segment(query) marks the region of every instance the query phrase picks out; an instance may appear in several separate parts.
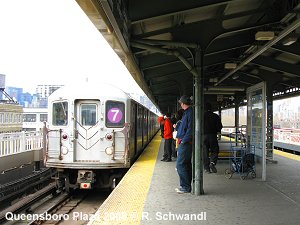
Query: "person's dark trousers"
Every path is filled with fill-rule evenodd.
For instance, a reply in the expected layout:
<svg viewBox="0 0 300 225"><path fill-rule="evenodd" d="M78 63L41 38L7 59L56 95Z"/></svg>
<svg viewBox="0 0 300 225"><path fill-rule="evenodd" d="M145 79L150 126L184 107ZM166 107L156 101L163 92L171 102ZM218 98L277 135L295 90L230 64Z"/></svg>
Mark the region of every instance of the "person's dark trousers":
<svg viewBox="0 0 300 225"><path fill-rule="evenodd" d="M203 155L204 165L204 169L209 169L209 165L211 161L212 162L216 165L217 163L219 151L219 147L217 138L217 134L205 134L204 137L204 148ZM210 159L209 161L209 151L211 152Z"/></svg>
<svg viewBox="0 0 300 225"><path fill-rule="evenodd" d="M191 192L192 171L192 161L191 163L192 155L192 144L188 143L183 143L185 144L180 144L178 150L176 166L180 181L180 186L184 191Z"/></svg>
<svg viewBox="0 0 300 225"><path fill-rule="evenodd" d="M176 140L172 139L172 156L173 158L177 158L176 144Z"/></svg>
<svg viewBox="0 0 300 225"><path fill-rule="evenodd" d="M162 124L160 124L161 136L163 139L164 135L164 125Z"/></svg>
<svg viewBox="0 0 300 225"><path fill-rule="evenodd" d="M163 159L171 160L172 152L172 141L173 139L171 138L169 139L165 139L164 148L164 152Z"/></svg>

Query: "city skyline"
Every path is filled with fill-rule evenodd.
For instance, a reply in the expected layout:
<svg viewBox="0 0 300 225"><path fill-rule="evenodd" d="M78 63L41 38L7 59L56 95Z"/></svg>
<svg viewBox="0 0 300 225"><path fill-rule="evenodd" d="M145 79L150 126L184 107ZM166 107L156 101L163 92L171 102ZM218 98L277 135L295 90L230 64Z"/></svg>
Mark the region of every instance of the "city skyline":
<svg viewBox="0 0 300 225"><path fill-rule="evenodd" d="M6 86L5 90L8 95L14 100L20 104L25 108L47 108L48 106L48 99L49 95L53 93L56 90L65 85L58 85L40 84L36 86L36 89L34 93L27 92L23 91L23 87L18 87ZM159 112L157 108L153 104L145 94L140 95L136 93L132 92L129 92L123 91L133 99L146 107L153 112L157 114L159 114ZM0 100L5 98L0 91Z"/></svg>

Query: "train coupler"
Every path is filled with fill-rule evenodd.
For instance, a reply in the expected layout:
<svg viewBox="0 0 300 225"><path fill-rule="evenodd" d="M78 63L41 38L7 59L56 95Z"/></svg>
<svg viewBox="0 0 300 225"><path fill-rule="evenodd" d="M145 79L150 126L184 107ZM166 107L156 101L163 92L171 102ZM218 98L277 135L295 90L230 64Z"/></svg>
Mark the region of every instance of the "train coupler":
<svg viewBox="0 0 300 225"><path fill-rule="evenodd" d="M95 173L93 171L89 170L79 170L78 173L77 182L79 185L81 190L82 189L92 189L92 186L95 181Z"/></svg>

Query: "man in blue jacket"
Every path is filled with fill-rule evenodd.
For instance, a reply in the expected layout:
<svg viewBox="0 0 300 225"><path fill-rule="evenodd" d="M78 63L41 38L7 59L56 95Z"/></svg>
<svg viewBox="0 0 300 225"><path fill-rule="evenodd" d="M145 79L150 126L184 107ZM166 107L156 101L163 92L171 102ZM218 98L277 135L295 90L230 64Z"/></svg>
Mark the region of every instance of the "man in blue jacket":
<svg viewBox="0 0 300 225"><path fill-rule="evenodd" d="M191 163L192 155L192 148L193 126L193 113L191 105L192 105L192 100L187 96L185 95L180 98L179 102L181 107L184 111L181 124L177 132L177 137L179 140L179 144L176 167L180 180L180 187L175 189L177 193L191 193L192 169L192 161Z"/></svg>

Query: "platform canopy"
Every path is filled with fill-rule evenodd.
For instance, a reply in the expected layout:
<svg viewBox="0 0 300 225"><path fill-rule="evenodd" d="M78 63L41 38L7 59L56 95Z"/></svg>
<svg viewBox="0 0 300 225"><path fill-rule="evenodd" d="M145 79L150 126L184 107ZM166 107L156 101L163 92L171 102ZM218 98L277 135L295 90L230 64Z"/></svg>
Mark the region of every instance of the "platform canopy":
<svg viewBox="0 0 300 225"><path fill-rule="evenodd" d="M267 81L273 89L273 94L277 96L297 93L300 82L300 47L299 38L300 32L299 5L300 1L294 0L285 1L279 0L204 0L200 1L192 0L117 0L77 0L78 3L98 29L107 39L127 66L135 79L148 96L158 105L162 112L170 111L176 108L178 97L183 94L193 95L193 73L199 71L199 65L203 65L205 99L211 101L217 101L217 95L223 99L223 104L229 104L236 94L245 95L246 88L254 85L263 81ZM203 64L197 63L197 54L203 55Z"/></svg>

